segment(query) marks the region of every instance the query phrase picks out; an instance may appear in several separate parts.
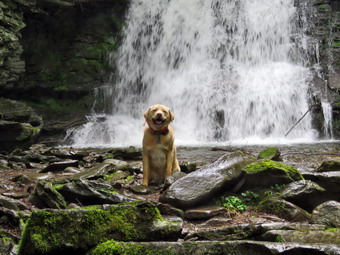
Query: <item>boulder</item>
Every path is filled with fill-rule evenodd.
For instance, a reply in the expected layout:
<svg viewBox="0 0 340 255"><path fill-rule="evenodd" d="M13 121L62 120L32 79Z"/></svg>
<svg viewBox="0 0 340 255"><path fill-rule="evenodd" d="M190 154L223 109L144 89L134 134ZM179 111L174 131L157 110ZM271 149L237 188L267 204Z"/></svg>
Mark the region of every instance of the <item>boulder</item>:
<svg viewBox="0 0 340 255"><path fill-rule="evenodd" d="M317 184L311 181L307 180L301 180L288 184L282 192L282 197L286 200L293 203L306 210L310 212L318 205L328 200L328 195L326 191L321 187Z"/></svg>
<svg viewBox="0 0 340 255"><path fill-rule="evenodd" d="M244 190L261 187L269 187L273 186L277 184L287 184L298 180L302 180L303 178L301 174L298 170L291 166L278 162L270 160L266 160L262 161L259 161L248 165L242 170L246 173L245 178L245 182L242 188Z"/></svg>
<svg viewBox="0 0 340 255"><path fill-rule="evenodd" d="M102 164L97 165L83 171L78 174L73 175L71 178L72 180L76 180L80 179L84 180L85 179L96 179L101 178L108 174L108 173L112 172L116 169L114 164L100 163Z"/></svg>
<svg viewBox="0 0 340 255"><path fill-rule="evenodd" d="M67 210L47 210L33 211L25 227L19 251L19 255L52 254L84 254L93 247L105 241L113 239L119 241L140 241L177 240L180 235L182 227L182 221L167 220L161 216L155 204L148 202L140 202L142 201L116 205L92 207L88 208Z"/></svg>
<svg viewBox="0 0 340 255"><path fill-rule="evenodd" d="M340 228L340 202L334 201L328 201L326 202L321 204L314 209L312 213L312 221L318 224L323 224L329 227L330 228Z"/></svg>
<svg viewBox="0 0 340 255"><path fill-rule="evenodd" d="M282 161L282 159L280 157L280 152L278 148L276 147L271 147L263 150L258 154L258 159L272 160L277 161Z"/></svg>
<svg viewBox="0 0 340 255"><path fill-rule="evenodd" d="M205 166L198 170L189 174L173 183L160 197L160 201L165 202L180 208L190 208L208 201L217 194L229 188L232 188L239 180L242 174L242 168L256 160L254 156L245 152L237 151L220 157L216 162Z"/></svg>

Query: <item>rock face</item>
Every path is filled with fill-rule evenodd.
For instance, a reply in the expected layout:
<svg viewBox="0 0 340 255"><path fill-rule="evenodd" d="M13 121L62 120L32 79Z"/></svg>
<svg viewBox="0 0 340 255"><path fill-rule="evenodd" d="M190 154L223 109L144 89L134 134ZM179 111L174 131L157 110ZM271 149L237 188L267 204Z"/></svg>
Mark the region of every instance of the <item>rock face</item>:
<svg viewBox="0 0 340 255"><path fill-rule="evenodd" d="M233 187L242 175L242 168L248 164L256 160L254 156L250 154L239 151L223 156L215 162L187 175L177 181L162 195L161 200L162 202L166 202L181 208L189 208L199 204L212 198L215 194L224 190L228 187Z"/></svg>
<svg viewBox="0 0 340 255"><path fill-rule="evenodd" d="M11 150L18 146L22 146L26 145L26 147L32 144L37 138L43 126L42 118L37 115L32 109L32 108L23 103L17 101L0 98L0 150Z"/></svg>

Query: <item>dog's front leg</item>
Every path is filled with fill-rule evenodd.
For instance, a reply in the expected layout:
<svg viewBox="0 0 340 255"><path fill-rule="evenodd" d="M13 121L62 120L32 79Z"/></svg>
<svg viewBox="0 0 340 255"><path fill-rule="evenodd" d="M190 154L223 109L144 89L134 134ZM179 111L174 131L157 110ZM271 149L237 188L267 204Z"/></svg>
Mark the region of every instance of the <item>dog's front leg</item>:
<svg viewBox="0 0 340 255"><path fill-rule="evenodd" d="M171 150L167 153L166 166L166 172L165 177L167 177L171 176L172 172L173 163L174 155L173 150Z"/></svg>
<svg viewBox="0 0 340 255"><path fill-rule="evenodd" d="M142 159L143 165L143 180L142 185L147 186L148 186L149 182L150 163L149 154L150 153L148 153L144 151L143 150L143 155Z"/></svg>

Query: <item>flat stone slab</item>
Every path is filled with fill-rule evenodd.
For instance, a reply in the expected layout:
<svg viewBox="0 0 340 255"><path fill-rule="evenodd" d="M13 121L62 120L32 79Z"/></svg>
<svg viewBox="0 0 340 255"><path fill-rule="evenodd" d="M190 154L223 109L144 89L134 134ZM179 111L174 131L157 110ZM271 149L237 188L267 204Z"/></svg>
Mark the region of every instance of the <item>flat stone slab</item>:
<svg viewBox="0 0 340 255"><path fill-rule="evenodd" d="M297 255L305 254L332 255L340 255L340 248L335 245L326 245L322 244L316 245L306 244L273 242L253 241L244 241L213 241L181 242L128 242L126 243L111 241L102 244L90 252L89 255L115 254L118 250L122 254L127 254L128 251L132 254L170 254L185 255L189 254L194 255L208 254L213 255L229 254L238 255L278 255L282 254Z"/></svg>

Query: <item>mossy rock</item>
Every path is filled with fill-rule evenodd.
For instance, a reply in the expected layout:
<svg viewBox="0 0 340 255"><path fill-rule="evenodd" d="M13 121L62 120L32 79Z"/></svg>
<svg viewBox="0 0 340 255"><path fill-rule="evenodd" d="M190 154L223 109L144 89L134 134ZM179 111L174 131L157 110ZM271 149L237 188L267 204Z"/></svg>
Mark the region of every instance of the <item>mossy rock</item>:
<svg viewBox="0 0 340 255"><path fill-rule="evenodd" d="M258 159L273 160L277 161L281 161L280 154L280 152L278 148L276 147L269 147L271 148L267 148L261 151L258 156Z"/></svg>
<svg viewBox="0 0 340 255"><path fill-rule="evenodd" d="M137 241L160 240L177 240L181 231L181 222L167 222L161 215L155 204L148 202L139 201L116 205L106 206L106 208L99 206L89 207L85 209L67 210L47 210L33 211L24 230L18 253L21 255L36 254L60 254L64 252L71 254L83 254L100 243L113 239L120 241Z"/></svg>
<svg viewBox="0 0 340 255"><path fill-rule="evenodd" d="M259 187L270 187L277 184L285 184L304 179L300 172L295 168L286 164L270 160L263 160L265 161L260 161L247 165L243 170L246 174L245 178L246 180L243 189L249 189Z"/></svg>

